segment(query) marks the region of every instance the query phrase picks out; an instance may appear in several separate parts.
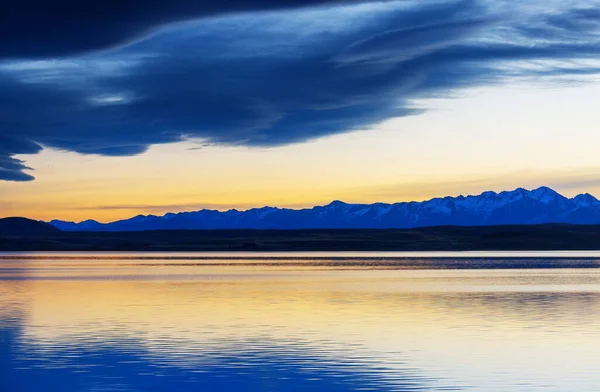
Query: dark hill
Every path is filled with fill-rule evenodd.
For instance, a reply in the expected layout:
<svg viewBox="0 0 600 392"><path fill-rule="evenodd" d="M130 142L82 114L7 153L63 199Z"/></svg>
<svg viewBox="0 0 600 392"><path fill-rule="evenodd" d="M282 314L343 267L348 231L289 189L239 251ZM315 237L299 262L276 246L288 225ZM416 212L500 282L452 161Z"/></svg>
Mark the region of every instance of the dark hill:
<svg viewBox="0 0 600 392"><path fill-rule="evenodd" d="M8 218L0 218L0 236L26 236L24 237L33 236L45 236L60 233L60 230L47 223L20 217L10 217Z"/></svg>
<svg viewBox="0 0 600 392"><path fill-rule="evenodd" d="M0 251L360 251L404 251L501 250L600 250L600 225L545 224L540 225L482 226L476 227L452 226L409 229L338 229L300 230L177 230L126 232L55 232L44 235L32 236L33 230L27 227L20 229L30 235L16 236L3 236L0 231ZM33 223L38 234L48 227L29 220Z"/></svg>

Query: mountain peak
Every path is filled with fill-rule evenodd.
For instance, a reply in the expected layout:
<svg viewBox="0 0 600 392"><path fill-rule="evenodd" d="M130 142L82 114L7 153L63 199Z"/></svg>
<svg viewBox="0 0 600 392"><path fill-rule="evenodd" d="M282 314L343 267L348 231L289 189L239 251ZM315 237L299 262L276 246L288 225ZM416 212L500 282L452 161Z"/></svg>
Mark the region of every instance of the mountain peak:
<svg viewBox="0 0 600 392"><path fill-rule="evenodd" d="M599 202L599 200L590 194L588 193L584 193L576 196L573 199L578 205L583 207L585 206L589 206L595 204Z"/></svg>
<svg viewBox="0 0 600 392"><path fill-rule="evenodd" d="M529 192L531 197L541 202L548 203L554 200L562 198L565 199L562 195L550 188L546 186L542 186Z"/></svg>
<svg viewBox="0 0 600 392"><path fill-rule="evenodd" d="M487 198L497 196L498 194L496 192L492 191L486 191L482 193L481 192L480 196L483 197Z"/></svg>
<svg viewBox="0 0 600 392"><path fill-rule="evenodd" d="M529 191L521 187L520 187L513 190L505 190L500 192L499 195L501 195L520 194L529 192Z"/></svg>
<svg viewBox="0 0 600 392"><path fill-rule="evenodd" d="M584 193L576 196L575 199L579 198L581 199L585 199L589 200L598 201L598 199L592 195L588 193Z"/></svg>
<svg viewBox="0 0 600 392"><path fill-rule="evenodd" d="M559 194L551 188L547 186L541 186L530 191L534 193L536 192L539 193L548 193Z"/></svg>
<svg viewBox="0 0 600 392"><path fill-rule="evenodd" d="M513 201L523 199L531 192L521 187L520 187L510 191L503 191L498 194L498 195L502 199L508 202L512 202Z"/></svg>
<svg viewBox="0 0 600 392"><path fill-rule="evenodd" d="M99 222L95 220L91 219L86 220L79 223L81 224L99 224Z"/></svg>

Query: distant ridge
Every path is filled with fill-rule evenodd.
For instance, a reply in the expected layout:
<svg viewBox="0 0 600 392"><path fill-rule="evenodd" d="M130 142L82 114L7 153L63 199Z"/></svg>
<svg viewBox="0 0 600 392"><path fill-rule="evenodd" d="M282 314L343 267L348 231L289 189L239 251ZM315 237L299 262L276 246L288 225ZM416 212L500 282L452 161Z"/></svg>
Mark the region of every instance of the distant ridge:
<svg viewBox="0 0 600 392"><path fill-rule="evenodd" d="M47 223L20 217L11 217L7 218L0 218L0 236L41 236L59 233L59 229Z"/></svg>
<svg viewBox="0 0 600 392"><path fill-rule="evenodd" d="M227 211L203 210L191 212L169 213L162 216L144 215L105 224L90 220L78 223L54 220L49 224L64 231L132 231L190 229L310 229L411 228L433 226L473 226L519 224L567 223L578 224L600 224L600 201L589 194L581 194L573 198L567 198L546 186L531 190L519 189L500 192L487 191L479 195L436 198L421 202L413 202L361 204L352 204L336 201L324 206L296 210L292 209L272 207L253 208L245 211L231 210Z"/></svg>

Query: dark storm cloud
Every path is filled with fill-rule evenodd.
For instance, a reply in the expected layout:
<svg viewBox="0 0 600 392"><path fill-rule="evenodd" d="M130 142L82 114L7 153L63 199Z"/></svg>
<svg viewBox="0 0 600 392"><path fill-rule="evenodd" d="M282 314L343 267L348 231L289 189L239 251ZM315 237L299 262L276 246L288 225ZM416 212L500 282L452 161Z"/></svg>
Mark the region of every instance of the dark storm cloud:
<svg viewBox="0 0 600 392"><path fill-rule="evenodd" d="M34 177L23 172L23 170L32 170L32 168L26 166L22 160L13 157L10 155L19 154L35 154L41 150L40 146L27 140L10 137L4 137L0 130L0 180L11 181L29 181L34 179Z"/></svg>
<svg viewBox="0 0 600 392"><path fill-rule="evenodd" d="M414 105L414 99L450 95L458 89L501 82L513 77L574 77L597 73L598 65L586 64L600 55L600 40L588 38L600 25L592 9L554 10L545 15L524 13L514 24L510 15L491 10L485 3L468 0L451 2L382 3L326 10L231 16L178 25L118 50L69 58L0 62L0 180L30 180L24 164L13 155L38 152L40 145L83 153L115 156L141 154L149 145L201 138L205 143L270 147L299 142L323 136L364 128L390 118L419 114L424 110ZM537 68L526 67L536 62Z"/></svg>
<svg viewBox="0 0 600 392"><path fill-rule="evenodd" d="M362 0L229 0L225 1L211 0L6 0L0 7L0 57L26 57L61 56L113 47L141 37L164 25L175 22L229 13L296 8L344 3L358 3Z"/></svg>

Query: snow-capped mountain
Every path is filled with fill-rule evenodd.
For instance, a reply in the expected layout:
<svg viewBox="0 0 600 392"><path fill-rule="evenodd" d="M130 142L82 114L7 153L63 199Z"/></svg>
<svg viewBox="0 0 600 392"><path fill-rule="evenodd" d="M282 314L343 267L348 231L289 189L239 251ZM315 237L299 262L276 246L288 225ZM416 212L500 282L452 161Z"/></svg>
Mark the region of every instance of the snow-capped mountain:
<svg viewBox="0 0 600 392"><path fill-rule="evenodd" d="M55 220L48 223L62 230L69 231L130 231L176 229L292 229L327 228L405 228L446 225L475 226L479 225L565 223L585 224L600 223L600 201L589 194L582 194L572 198L567 198L547 187L541 187L533 190L519 189L499 193L488 191L479 195L437 198L421 202L413 202L361 204L348 204L341 201L334 201L328 205L298 210L272 207L253 208L245 211L231 210L227 211L203 210L193 212L169 213L162 216L141 215L128 219L105 224L90 220L78 223Z"/></svg>

